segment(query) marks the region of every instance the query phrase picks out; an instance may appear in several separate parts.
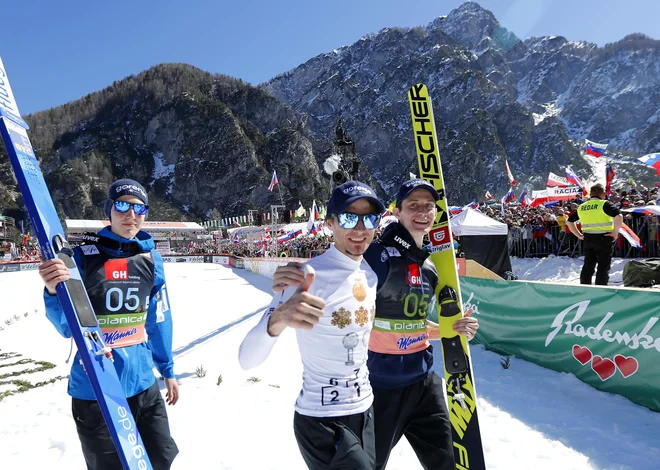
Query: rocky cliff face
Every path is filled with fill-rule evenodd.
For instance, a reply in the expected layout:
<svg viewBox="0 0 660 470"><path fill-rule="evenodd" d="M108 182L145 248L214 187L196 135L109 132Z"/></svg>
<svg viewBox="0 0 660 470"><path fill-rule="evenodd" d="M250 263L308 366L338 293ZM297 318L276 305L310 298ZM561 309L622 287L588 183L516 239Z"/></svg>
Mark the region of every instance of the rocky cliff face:
<svg viewBox="0 0 660 470"><path fill-rule="evenodd" d="M404 29L385 29L354 44L317 57L266 84L264 88L293 108L310 116L310 126L316 137L328 137L339 115L345 117L347 127L358 143L358 150L385 192L390 193L416 166L406 91L415 82L427 83L433 100L446 182L455 201L464 203L483 195L485 190L504 192L508 184L504 171L505 157L520 183L542 187L549 170L560 174L568 163L583 177L590 176L591 167L580 157L581 139L610 143L610 149L646 153L657 150L660 73L658 57L660 42L635 35L603 48L584 42L573 42L561 37L532 38L522 41L502 26L491 13L472 2L466 2L447 16L438 18L424 28ZM639 178L653 179L653 172L638 166L632 172Z"/></svg>
<svg viewBox="0 0 660 470"><path fill-rule="evenodd" d="M604 47L559 37L530 38L522 41L476 3L466 2L449 14L418 28L389 28L363 38L353 44L315 57L258 88L227 76L214 76L185 64L160 65L67 105L25 117L31 126L30 136L61 214L68 217L99 217L107 186L118 177L133 177L151 190L152 219L202 219L215 208L223 217L245 214L247 209L263 209L280 202L279 191L266 191L274 168L277 172L286 206L295 208L299 199L308 207L312 199L326 200L330 183L319 167L333 152L334 129L341 116L363 164L360 177L374 183L388 202L410 171L418 174L407 94L410 85L426 82L432 97L445 178L453 205L480 199L486 190L503 195L508 186L503 163L506 158L519 183L535 189L543 188L548 171L562 174L568 163L583 177L590 177L592 169L580 155L584 138L609 143L618 176L631 175L648 183L657 180L653 171L632 162L631 157L660 150L660 42L636 34ZM0 209L16 212L23 206L5 157L0 159Z"/></svg>
<svg viewBox="0 0 660 470"><path fill-rule="evenodd" d="M322 181L310 140L310 131L297 114L263 91L231 78L211 75L187 65L172 64L159 66L114 84L111 88L71 104L69 112L78 116L64 129L55 110L26 117L34 130L30 135L45 172L53 196L62 215L70 217L102 217L102 207L109 184L118 177L132 177L147 186L153 199L151 218L203 218L214 208L225 216L243 214L250 208L262 209L271 203L280 204L279 192L267 192L272 173L276 168L285 201L310 200L317 194L327 194L327 182ZM54 133L45 131L59 126Z"/></svg>

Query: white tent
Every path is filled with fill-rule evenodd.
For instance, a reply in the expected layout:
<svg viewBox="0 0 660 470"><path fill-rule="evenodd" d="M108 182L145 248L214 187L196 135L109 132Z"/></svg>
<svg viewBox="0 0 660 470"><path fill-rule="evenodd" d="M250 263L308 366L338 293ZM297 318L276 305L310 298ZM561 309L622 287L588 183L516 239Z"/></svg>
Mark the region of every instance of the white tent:
<svg viewBox="0 0 660 470"><path fill-rule="evenodd" d="M489 217L484 215L480 212L470 208L466 208L462 212L455 216L450 221L450 225L452 232L455 236L478 235L508 235L508 226Z"/></svg>
<svg viewBox="0 0 660 470"><path fill-rule="evenodd" d="M508 229L507 225L490 218L475 210L467 208L450 220L450 227L455 236L459 237L459 248L464 254L466 259L470 259L475 261L501 276L512 270L508 247Z"/></svg>

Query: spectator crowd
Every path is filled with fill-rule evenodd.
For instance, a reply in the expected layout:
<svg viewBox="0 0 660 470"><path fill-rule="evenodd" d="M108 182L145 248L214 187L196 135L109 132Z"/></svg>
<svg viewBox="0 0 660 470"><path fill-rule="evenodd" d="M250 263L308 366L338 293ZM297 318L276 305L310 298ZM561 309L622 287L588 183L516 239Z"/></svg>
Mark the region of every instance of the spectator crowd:
<svg viewBox="0 0 660 470"><path fill-rule="evenodd" d="M501 204L482 204L480 210L486 215L501 222L506 223L509 229L509 249L511 256L530 257L553 255L582 256L582 244L567 228L566 221L571 212L577 209L584 200L578 199L558 202L551 206L542 205L534 207L517 204L506 204L503 209ZM624 221L639 238L643 248L634 248L620 235L616 243L614 257L654 257L659 255L659 215L624 211L638 207L657 205L658 188L634 187L626 190L614 190L608 199L624 212Z"/></svg>
<svg viewBox="0 0 660 470"><path fill-rule="evenodd" d="M550 254L576 257L582 255L582 243L567 229L566 222L567 218L584 200L576 199L532 207L518 203L502 204L498 201L482 203L478 208L485 215L506 224L509 230L509 251L511 256L524 257L542 257ZM311 258L324 252L332 242L332 236L322 232L314 236L298 235L286 241L273 241L262 228L248 235L223 238L217 236L202 241L195 236L203 233L168 233L173 237L192 237L186 248L176 249L172 253L194 255L233 255L241 257L282 257ZM658 205L658 188L648 188L641 186L614 190L608 199L624 211L624 221L639 238L642 248L632 247L621 235L615 244L615 257L660 257L660 216L651 213L629 212L624 210L638 207ZM0 243L0 251L11 255L11 261L34 261L40 259L40 251L36 239L28 236L19 247L8 241ZM273 236L287 235L280 229Z"/></svg>

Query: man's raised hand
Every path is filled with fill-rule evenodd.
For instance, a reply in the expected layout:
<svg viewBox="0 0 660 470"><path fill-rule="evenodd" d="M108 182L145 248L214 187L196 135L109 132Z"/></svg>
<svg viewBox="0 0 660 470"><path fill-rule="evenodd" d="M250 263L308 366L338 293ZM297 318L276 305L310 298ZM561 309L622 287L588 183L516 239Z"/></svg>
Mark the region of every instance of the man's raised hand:
<svg viewBox="0 0 660 470"><path fill-rule="evenodd" d="M287 265L278 267L274 273L273 278L273 292L279 292L283 291L289 286L298 286L304 281L304 275L302 269L302 264L298 262L289 262Z"/></svg>
<svg viewBox="0 0 660 470"><path fill-rule="evenodd" d="M315 278L315 273L313 268L309 265L305 265L303 274L304 278L295 292L288 300L273 311L269 320L268 327L268 333L272 336L278 336L287 327L298 328L306 330L311 330L319 321L323 314L323 310L325 307L325 301L321 298L313 295L308 292Z"/></svg>

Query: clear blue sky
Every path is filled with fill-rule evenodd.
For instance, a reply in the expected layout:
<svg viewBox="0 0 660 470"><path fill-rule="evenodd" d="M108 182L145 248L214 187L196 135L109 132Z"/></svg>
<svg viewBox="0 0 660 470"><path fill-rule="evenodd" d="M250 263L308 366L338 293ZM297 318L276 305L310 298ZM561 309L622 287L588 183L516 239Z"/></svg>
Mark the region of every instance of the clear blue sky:
<svg viewBox="0 0 660 470"><path fill-rule="evenodd" d="M314 56L354 42L363 36L389 26L413 26L426 25L438 16L446 15L463 0L340 0L330 1L308 0L214 0L157 1L147 0L84 1L80 0L6 0L1 6L0 53L8 73L21 113L26 114L60 105L106 87L115 81L163 62L186 62L209 72L228 74L256 85L293 68ZM493 12L502 25L521 38L543 35L562 35L572 40L588 40L601 45L619 40L629 33L638 31L660 40L660 0L481 0L479 4Z"/></svg>

